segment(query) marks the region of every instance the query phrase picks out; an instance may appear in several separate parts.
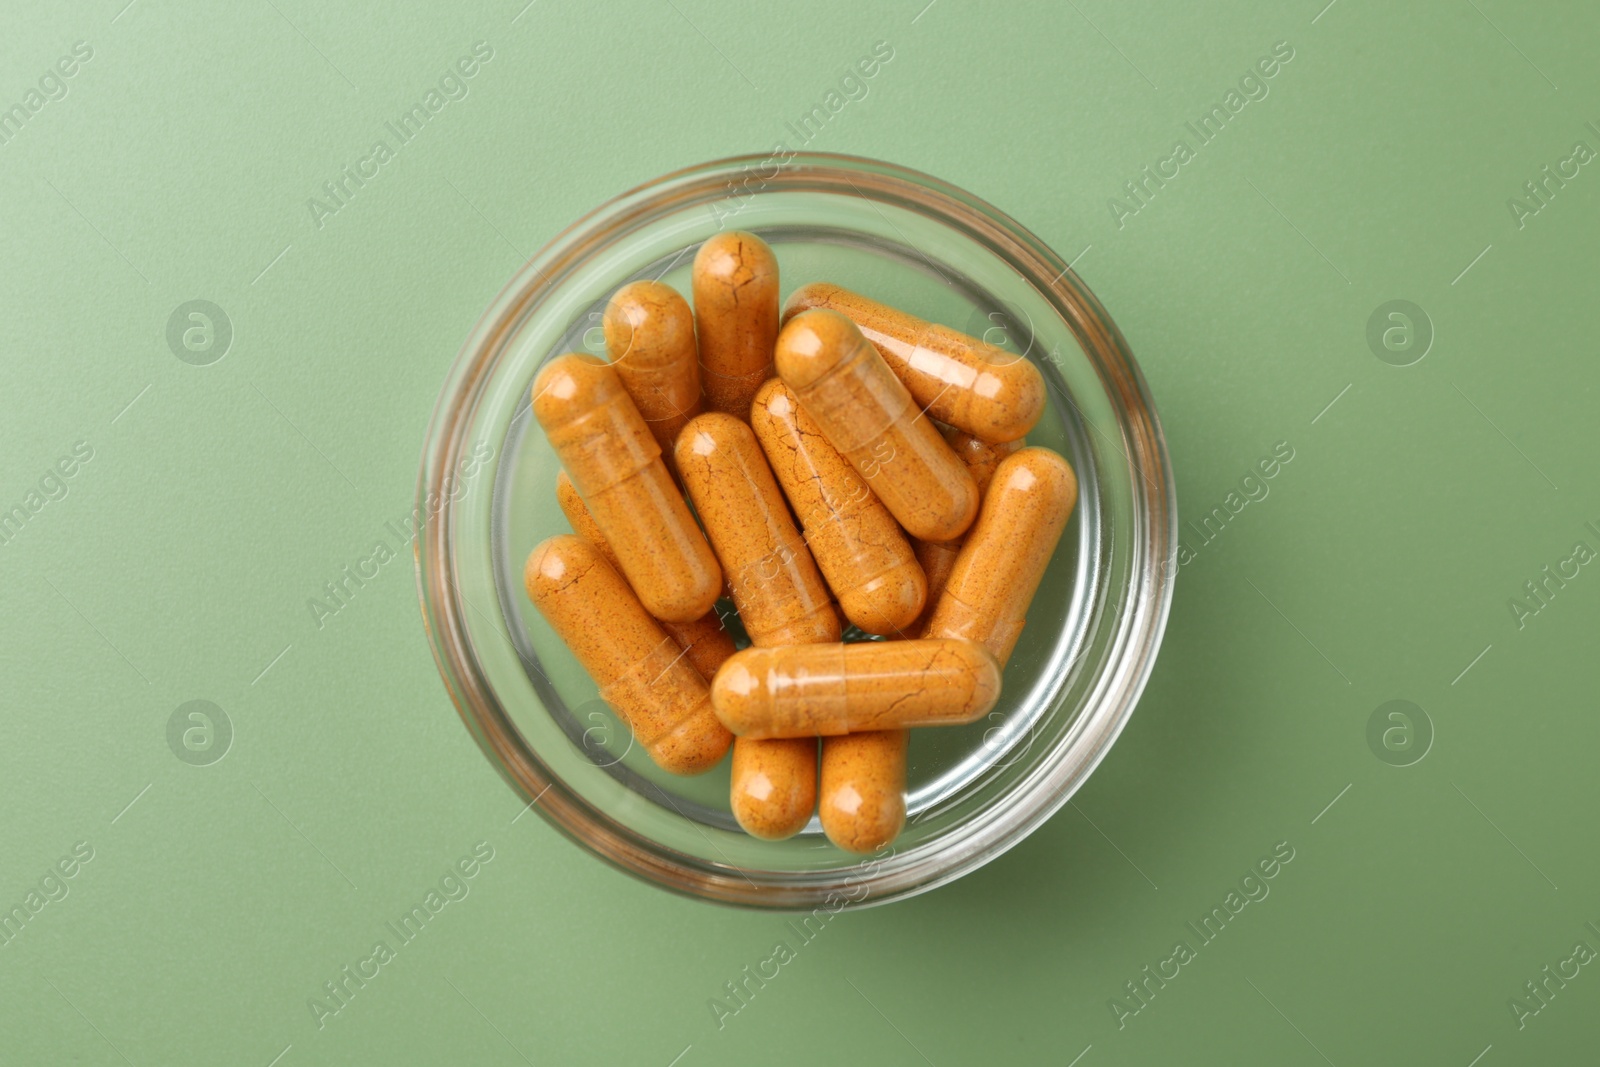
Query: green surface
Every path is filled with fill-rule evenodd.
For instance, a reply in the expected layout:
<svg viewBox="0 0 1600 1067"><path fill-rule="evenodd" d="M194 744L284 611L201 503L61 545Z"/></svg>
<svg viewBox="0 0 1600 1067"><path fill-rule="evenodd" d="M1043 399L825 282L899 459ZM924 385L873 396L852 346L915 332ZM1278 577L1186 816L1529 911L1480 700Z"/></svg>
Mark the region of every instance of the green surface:
<svg viewBox="0 0 1600 1067"><path fill-rule="evenodd" d="M710 1063L1541 1064L1587 1062L1599 1033L1600 869L1592 850L1600 568L1577 561L1600 547L1593 325L1600 168L1587 164L1520 226L1507 201L1600 134L1599 28L1584 5L1492 0L1189 5L904 3L773 9L685 0L593 9L556 0L468 3L432 16L287 0L220 6L106 0L91 6L13 7L0 40L0 108L19 103L79 40L93 51L0 149L4 433L0 505L28 513L0 547L7 741L0 753L0 905L40 908L0 950L0 1060L7 1064ZM998 204L1075 263L1131 340L1166 422L1184 519L1218 507L1279 441L1294 454L1208 544L1191 529L1165 645L1140 709L1100 772L1049 825L987 869L914 901L837 917L806 942L779 916L737 913L672 897L612 871L519 810L444 698L421 628L407 550L321 625L306 604L409 513L422 434L446 365L483 307L525 257L597 201L680 165L800 141L789 129L882 39L894 56L805 147L877 156L936 174ZM196 298L221 306L233 328L226 356L203 367L176 358L166 336L173 309ZM168 720L189 700L213 701L233 725L225 759L195 767L169 749ZM1424 308L1436 336L1420 363L1369 349L1368 317L1396 298ZM1397 698L1423 708L1436 734L1426 754L1375 755L1368 719ZM1294 54L1209 144L1186 130L1280 41ZM493 54L407 145L385 130L481 40ZM1211 944L1189 930L1282 841L1293 856ZM1119 226L1107 200L1184 138L1194 157ZM383 139L393 155L318 229L306 201ZM382 941L394 955L322 1025L308 1003ZM1178 973L1123 1025L1112 1003L1147 965ZM740 1007L723 990L781 943L793 956ZM443 883L442 908L412 944L386 928ZM1571 574L1540 609L1523 590L1547 565ZM1523 987L1547 966L1577 974L1536 1001Z"/></svg>

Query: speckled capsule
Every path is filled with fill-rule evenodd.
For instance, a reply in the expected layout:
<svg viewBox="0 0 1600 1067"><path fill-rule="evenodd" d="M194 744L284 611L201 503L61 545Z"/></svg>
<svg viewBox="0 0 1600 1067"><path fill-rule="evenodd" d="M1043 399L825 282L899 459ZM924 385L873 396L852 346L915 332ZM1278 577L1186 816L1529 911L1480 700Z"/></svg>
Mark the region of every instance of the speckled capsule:
<svg viewBox="0 0 1600 1067"><path fill-rule="evenodd" d="M603 330L608 353L622 382L670 465L671 449L682 426L701 411L701 389L693 312L682 296L671 287L656 281L642 280L625 285L612 296L603 316Z"/></svg>
<svg viewBox="0 0 1600 1067"><path fill-rule="evenodd" d="M781 381L773 378L757 394L751 410L751 426L801 526L806 541L844 616L867 634L895 635L913 624L926 601L926 579L901 528L850 463L835 449Z"/></svg>
<svg viewBox="0 0 1600 1067"><path fill-rule="evenodd" d="M721 589L721 573L716 559L662 461L660 449L610 363L582 354L567 354L551 360L535 378L531 407L605 540L616 554L624 576L650 615L663 620L688 622L709 612Z"/></svg>
<svg viewBox="0 0 1600 1067"><path fill-rule="evenodd" d="M948 542L913 541L913 548L917 559L924 571L927 583L927 596L924 609L910 629L912 637L923 635L966 537ZM998 465L1003 459L1023 446L1023 440L990 444L955 428L945 427L940 431L972 475L982 498Z"/></svg>
<svg viewBox="0 0 1600 1067"><path fill-rule="evenodd" d="M735 738L731 770L730 802L733 814L741 827L752 836L767 840L781 840L792 836L804 828L817 806L818 741L811 737L775 739Z"/></svg>
<svg viewBox="0 0 1600 1067"><path fill-rule="evenodd" d="M690 623L658 620L664 630L676 640L696 670L709 682L723 662L736 651L736 645L715 610ZM557 475L556 490L558 504L572 527L575 534L600 552L620 575L621 569L618 560L585 506L565 471Z"/></svg>
<svg viewBox="0 0 1600 1067"><path fill-rule="evenodd" d="M698 333L701 376L706 405L712 410L747 418L755 392L772 374L773 348L779 325L779 269L772 250L761 238L744 231L728 231L707 239L695 255L691 275L694 315Z"/></svg>
<svg viewBox="0 0 1600 1067"><path fill-rule="evenodd" d="M796 290L786 303L785 318L816 308L827 308L847 315L876 347L919 404L934 418L988 441L1008 441L1024 437L1038 421L1045 407L1046 391L1042 375L1027 359L945 326L934 324L828 283L813 283Z"/></svg>
<svg viewBox="0 0 1600 1067"><path fill-rule="evenodd" d="M931 541L949 541L963 534L976 516L979 495L972 477L879 354L848 318L835 311L817 310L796 314L779 334L774 364L781 378L832 445L847 458L902 527L915 538Z"/></svg>
<svg viewBox="0 0 1600 1067"><path fill-rule="evenodd" d="M690 421L681 433L675 449L681 476L730 583L732 596L748 635L755 645L783 645L838 640L841 628L826 587L807 546L795 526L784 499L750 426L731 415L709 411Z"/></svg>
<svg viewBox="0 0 1600 1067"><path fill-rule="evenodd" d="M964 638L982 643L1002 665L1007 661L1024 626L1026 614L1076 502L1077 480L1067 460L1047 448L1026 447L1001 461L985 495L981 514L957 558L927 627L928 638Z"/></svg>
<svg viewBox="0 0 1600 1067"><path fill-rule="evenodd" d="M965 640L908 640L749 648L735 654L719 670L712 684L713 705L719 718L739 737L783 737L830 736L855 732L970 723L988 712L1000 696L1000 666L984 646Z"/></svg>
<svg viewBox="0 0 1600 1067"><path fill-rule="evenodd" d="M527 560L524 578L529 599L598 685L600 696L632 730L635 739L662 768L677 774L699 774L719 762L733 738L714 715L705 681L685 657L679 645L652 619L622 577L608 564L600 551L576 536L558 535L539 544Z"/></svg>
<svg viewBox="0 0 1600 1067"><path fill-rule="evenodd" d="M822 738L818 811L824 832L836 846L847 851L859 853L874 852L893 842L905 825L906 811L905 797L908 732L904 730L880 730Z"/></svg>

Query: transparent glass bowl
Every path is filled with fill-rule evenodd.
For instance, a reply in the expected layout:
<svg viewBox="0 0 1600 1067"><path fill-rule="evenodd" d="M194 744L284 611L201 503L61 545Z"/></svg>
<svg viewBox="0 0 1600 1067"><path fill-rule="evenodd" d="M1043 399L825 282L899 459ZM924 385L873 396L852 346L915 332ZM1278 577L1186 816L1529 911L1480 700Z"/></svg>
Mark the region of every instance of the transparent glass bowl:
<svg viewBox="0 0 1600 1067"><path fill-rule="evenodd" d="M1128 719L1151 668L1165 624L1176 567L1175 497L1164 439L1142 376L1111 318L1061 258L1002 212L961 190L919 173L859 157L800 155L721 160L666 175L605 204L563 232L517 273L475 326L444 383L428 432L419 480L418 581L424 619L442 677L463 719L497 769L538 814L586 849L628 872L679 893L736 905L789 909L881 902L917 894L973 870L1023 839L1069 799L1103 758ZM809 281L831 281L927 319L966 330L1036 362L1049 385L1050 407L1028 440L1067 456L1079 477L1079 503L1032 606L994 713L970 726L912 731L906 829L895 843L872 857L846 853L829 844L816 821L790 841L768 842L745 836L728 813L728 761L706 775L681 779L658 770L598 698L595 685L535 611L521 586L523 563L538 541L569 529L555 501L556 457L530 416L529 387L543 361L569 350L603 353L600 317L609 295L630 280L658 277L688 296L692 255L704 239L725 228L753 231L772 244L780 264L783 296Z"/></svg>

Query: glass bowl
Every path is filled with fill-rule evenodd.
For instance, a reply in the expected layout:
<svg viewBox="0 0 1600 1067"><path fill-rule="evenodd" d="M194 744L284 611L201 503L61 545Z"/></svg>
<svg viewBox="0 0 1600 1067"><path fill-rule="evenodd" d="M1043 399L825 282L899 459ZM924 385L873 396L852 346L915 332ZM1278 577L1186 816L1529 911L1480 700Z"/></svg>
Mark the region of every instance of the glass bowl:
<svg viewBox="0 0 1600 1067"><path fill-rule="evenodd" d="M863 158L781 152L708 163L663 176L601 206L559 235L516 274L474 327L444 382L428 431L418 485L416 553L422 611L437 664L451 697L490 761L534 811L589 852L649 882L689 896L758 908L809 909L883 902L920 893L973 870L1019 842L1067 801L1104 757L1134 709L1160 643L1176 571L1175 497L1163 435L1144 381L1117 327L1058 254L993 206L927 175ZM554 498L557 458L530 416L530 384L543 361L570 350L604 353L601 312L615 289L638 278L660 278L687 296L692 255L704 239L726 228L753 231L769 242L779 259L783 295L810 281L831 281L927 319L980 336L1038 364L1049 386L1049 408L1027 440L1065 455L1079 476L1079 502L1033 603L994 712L970 726L913 730L909 754L906 828L898 840L875 855L848 854L829 843L815 818L799 836L778 843L747 837L728 812L728 760L706 775L683 779L658 770L597 695L596 686L532 607L521 581L524 561L539 540L569 530Z"/></svg>

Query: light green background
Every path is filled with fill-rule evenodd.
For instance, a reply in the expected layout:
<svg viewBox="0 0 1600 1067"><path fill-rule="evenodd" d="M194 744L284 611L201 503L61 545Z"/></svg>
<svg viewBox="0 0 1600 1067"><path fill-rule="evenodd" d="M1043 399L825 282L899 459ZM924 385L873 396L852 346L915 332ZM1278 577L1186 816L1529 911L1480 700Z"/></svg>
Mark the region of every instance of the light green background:
<svg viewBox="0 0 1600 1067"><path fill-rule="evenodd" d="M1520 629L1507 601L1580 540L1600 551L1594 325L1600 169L1590 164L1519 229L1506 202L1580 140L1600 149L1600 29L1585 4L1470 0L1012 5L950 0L770 7L688 0L605 6L498 0L415 15L385 4L100 2L10 8L0 40L0 107L10 107L78 40L94 55L0 152L0 372L6 404L0 507L15 505L81 440L94 456L0 551L5 744L0 750L0 907L18 903L82 841L95 855L0 953L0 1060L7 1064L866 1063L1550 1064L1594 1057L1600 969L1586 967L1520 1028L1507 1002L1581 940L1600 950L1600 868L1593 851L1600 567L1586 566ZM1296 457L1181 573L1164 648L1141 706L1111 756L1073 803L1015 851L961 882L912 901L839 917L803 946L782 918L683 901L615 873L527 815L469 738L439 684L421 627L408 557L388 565L319 630L305 603L410 510L421 439L440 380L472 322L523 259L596 202L675 167L775 145L881 39L895 55L806 147L880 157L938 175L995 203L1076 263L1140 357L1167 430L1184 517L1210 510L1280 440ZM468 87L319 230L305 204L479 40L494 50ZM481 841L495 852L469 887L320 1029L306 1003ZM1120 229L1106 203L1281 40L1295 58ZM1263 857L1287 840L1295 860L1124 1027L1108 1005ZM1367 317L1392 298L1417 302L1437 333L1422 362L1395 368L1368 350ZM1423 761L1398 769L1368 749L1367 719L1391 698L1419 704L1437 732ZM219 704L236 733L221 762L189 767L168 750L167 720L194 698ZM167 317L191 298L219 304L235 330L225 358L197 368L168 349ZM782 940L798 955L719 1030L708 1002Z"/></svg>

